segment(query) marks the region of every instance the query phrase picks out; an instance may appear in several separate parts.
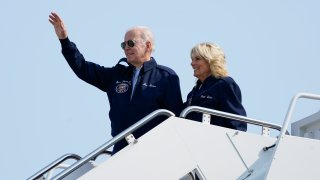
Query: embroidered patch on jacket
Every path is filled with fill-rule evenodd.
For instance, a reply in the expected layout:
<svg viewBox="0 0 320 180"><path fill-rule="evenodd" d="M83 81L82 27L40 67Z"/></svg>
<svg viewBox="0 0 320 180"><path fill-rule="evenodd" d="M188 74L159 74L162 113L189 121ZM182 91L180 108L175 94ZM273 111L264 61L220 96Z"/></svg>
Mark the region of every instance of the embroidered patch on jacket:
<svg viewBox="0 0 320 180"><path fill-rule="evenodd" d="M129 85L125 83L120 83L122 84L118 84L115 89L117 93L124 93L129 89Z"/></svg>
<svg viewBox="0 0 320 180"><path fill-rule="evenodd" d="M213 97L209 95L201 95L200 98L207 99L213 99Z"/></svg>
<svg viewBox="0 0 320 180"><path fill-rule="evenodd" d="M143 83L142 86L149 87L154 87L152 88L158 87L150 83L149 86L147 83Z"/></svg>

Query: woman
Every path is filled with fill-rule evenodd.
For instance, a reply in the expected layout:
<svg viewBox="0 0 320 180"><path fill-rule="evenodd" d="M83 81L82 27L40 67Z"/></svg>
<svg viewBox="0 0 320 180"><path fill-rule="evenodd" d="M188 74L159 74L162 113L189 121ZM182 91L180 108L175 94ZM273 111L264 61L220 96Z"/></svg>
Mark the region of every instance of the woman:
<svg viewBox="0 0 320 180"><path fill-rule="evenodd" d="M192 60L191 65L194 71L194 76L198 79L195 86L187 96L187 100L184 104L185 107L190 106L199 106L212 109L230 113L239 115L246 116L246 112L241 102L241 90L237 84L227 73L225 55L218 45L210 43L200 43L192 48L191 53L191 58ZM247 125L246 123L235 120L228 119L216 116L211 116L211 124L243 131L247 131ZM202 121L202 113L192 112L186 118L198 121Z"/></svg>

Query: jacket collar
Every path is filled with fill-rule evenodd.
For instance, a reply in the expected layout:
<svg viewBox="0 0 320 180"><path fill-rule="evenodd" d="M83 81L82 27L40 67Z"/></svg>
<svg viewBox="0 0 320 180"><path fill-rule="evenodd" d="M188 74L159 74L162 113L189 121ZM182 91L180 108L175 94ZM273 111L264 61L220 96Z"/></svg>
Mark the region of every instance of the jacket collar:
<svg viewBox="0 0 320 180"><path fill-rule="evenodd" d="M151 59L148 61L144 62L143 67L141 70L144 72L142 73L144 73L152 69L157 66L157 64L154 58L152 56Z"/></svg>
<svg viewBox="0 0 320 180"><path fill-rule="evenodd" d="M154 58L152 56L150 60L143 63L143 67L142 67L141 71L144 73L152 69L157 66L157 64ZM128 65L131 70L132 68L132 72L134 68L135 70L135 68L132 64L128 63L127 58L123 58L119 60L118 63L119 65L122 62L126 62Z"/></svg>
<svg viewBox="0 0 320 180"><path fill-rule="evenodd" d="M206 78L203 83L199 80L198 79L196 85L199 89L200 85L202 85L204 87L208 85L210 85L214 83L219 80L220 79L218 79L213 76L210 76Z"/></svg>

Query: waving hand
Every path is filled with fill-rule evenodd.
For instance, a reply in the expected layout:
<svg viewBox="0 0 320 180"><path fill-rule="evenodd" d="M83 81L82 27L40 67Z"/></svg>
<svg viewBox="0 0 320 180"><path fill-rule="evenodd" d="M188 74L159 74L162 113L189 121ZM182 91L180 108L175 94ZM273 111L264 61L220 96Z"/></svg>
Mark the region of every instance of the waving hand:
<svg viewBox="0 0 320 180"><path fill-rule="evenodd" d="M58 14L53 12L51 12L51 14L49 16L49 21L54 27L56 34L57 35L59 39L63 39L67 38L68 34L67 36L67 31L65 26L62 20Z"/></svg>

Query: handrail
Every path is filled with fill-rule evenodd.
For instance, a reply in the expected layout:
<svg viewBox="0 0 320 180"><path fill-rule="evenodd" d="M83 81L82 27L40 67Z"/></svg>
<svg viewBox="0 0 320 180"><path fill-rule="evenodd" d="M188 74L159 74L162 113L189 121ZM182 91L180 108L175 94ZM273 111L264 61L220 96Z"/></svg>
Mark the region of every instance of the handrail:
<svg viewBox="0 0 320 180"><path fill-rule="evenodd" d="M268 169L265 171L267 172L265 175L264 179L267 179L268 176L274 159L277 159L277 157L275 157L279 147L283 144L282 141L283 140L285 136L285 132L286 132L290 121L293 113L294 108L298 99L300 98L304 98L311 99L320 100L320 95L313 94L307 93L297 93L292 99L286 115L285 119L283 123L282 129L276 143L275 144L275 148L273 152L272 158L270 160L270 165L268 165Z"/></svg>
<svg viewBox="0 0 320 180"><path fill-rule="evenodd" d="M212 115L213 115L230 119L233 119L248 123L261 126L263 127L267 127L281 131L282 129L283 128L279 125L262 121L256 119L245 117L246 116L237 115L230 113L220 111L212 109L196 106L190 106L186 108L181 112L180 117L186 118L185 117L191 112L195 112L208 113ZM288 132L285 133L289 134Z"/></svg>
<svg viewBox="0 0 320 180"><path fill-rule="evenodd" d="M62 156L51 163L39 171L27 179L28 180L35 180L39 178L48 172L52 169L56 167L58 165L65 161L65 160L70 159L80 160L82 158L79 155L75 154L66 154Z"/></svg>
<svg viewBox="0 0 320 180"><path fill-rule="evenodd" d="M159 109L154 111L125 130L108 141L92 152L80 160L75 163L65 170L61 172L52 179L55 180L60 180L68 175L92 159L93 159L98 156L102 153L104 153L106 149L107 149L116 143L130 134L134 131L153 119L154 118L161 115L165 115L169 117L171 116L175 116L175 114L167 110L163 109Z"/></svg>
<svg viewBox="0 0 320 180"><path fill-rule="evenodd" d="M320 100L320 95L307 93L297 93L292 99L286 115L285 119L283 123L282 130L280 134L280 138L279 139L284 136L284 133L287 129L292 116L294 107L295 107L296 103L299 98L305 98L309 99Z"/></svg>

